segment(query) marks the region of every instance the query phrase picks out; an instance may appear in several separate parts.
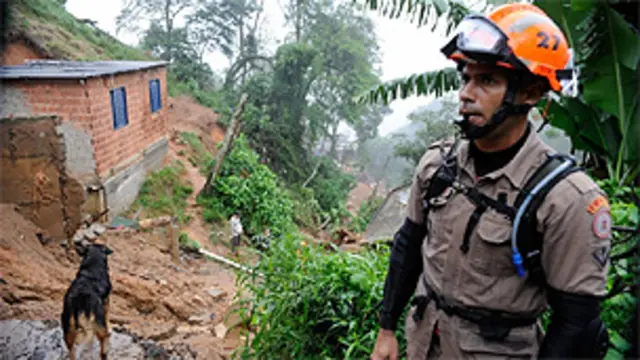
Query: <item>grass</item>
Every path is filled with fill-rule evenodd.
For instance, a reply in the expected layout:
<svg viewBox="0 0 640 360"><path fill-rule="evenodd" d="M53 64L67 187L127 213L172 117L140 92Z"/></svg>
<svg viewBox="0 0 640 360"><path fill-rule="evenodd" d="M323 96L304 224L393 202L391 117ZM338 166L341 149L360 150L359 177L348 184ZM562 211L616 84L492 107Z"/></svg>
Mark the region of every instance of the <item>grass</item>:
<svg viewBox="0 0 640 360"><path fill-rule="evenodd" d="M207 170L213 160L212 154L207 150L200 140L196 134L189 132L181 132L181 140L189 146L191 150L191 154L187 158L191 163L194 166L198 167L202 175L207 175Z"/></svg>
<svg viewBox="0 0 640 360"><path fill-rule="evenodd" d="M193 191L191 184L186 183L181 177L185 171L184 164L179 161L175 161L174 163L150 174L146 179L141 188L137 198L129 210L128 215L135 211L141 207L143 208L144 217L150 218L167 215L173 216L177 216L179 222L184 225L191 220L190 216L185 213L187 206L187 200L189 196Z"/></svg>
<svg viewBox="0 0 640 360"><path fill-rule="evenodd" d="M151 60L152 58L139 49L124 44L105 32L96 29L91 26L78 21L75 17L65 10L63 6L54 0L24 0L15 3L12 8L12 25L27 32L58 58L70 60Z"/></svg>
<svg viewBox="0 0 640 360"><path fill-rule="evenodd" d="M185 249L194 250L196 251L200 249L201 245L196 241L190 238L185 232L181 232L179 236L179 243L181 248Z"/></svg>

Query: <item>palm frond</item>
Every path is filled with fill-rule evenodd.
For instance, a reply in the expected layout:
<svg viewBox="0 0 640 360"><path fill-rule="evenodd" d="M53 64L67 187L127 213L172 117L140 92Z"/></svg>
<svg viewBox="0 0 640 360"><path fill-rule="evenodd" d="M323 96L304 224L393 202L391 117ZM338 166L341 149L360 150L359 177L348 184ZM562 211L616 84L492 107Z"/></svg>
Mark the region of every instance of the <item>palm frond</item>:
<svg viewBox="0 0 640 360"><path fill-rule="evenodd" d="M377 11L386 17L393 19L401 17L403 14L408 17L410 22L415 23L419 26L424 26L431 23L431 31L435 30L440 21L445 21L447 35L451 33L462 20L466 16L473 12L468 8L459 0L353 0L353 2L362 4L367 8L373 11Z"/></svg>
<svg viewBox="0 0 640 360"><path fill-rule="evenodd" d="M396 79L380 85L370 90L356 99L357 103L376 103L381 102L387 105L392 101L398 99L405 99L414 95L422 96L434 94L438 97L442 96L446 92L458 89L460 84L458 74L456 68L446 68L440 70L419 74L415 74L405 78Z"/></svg>

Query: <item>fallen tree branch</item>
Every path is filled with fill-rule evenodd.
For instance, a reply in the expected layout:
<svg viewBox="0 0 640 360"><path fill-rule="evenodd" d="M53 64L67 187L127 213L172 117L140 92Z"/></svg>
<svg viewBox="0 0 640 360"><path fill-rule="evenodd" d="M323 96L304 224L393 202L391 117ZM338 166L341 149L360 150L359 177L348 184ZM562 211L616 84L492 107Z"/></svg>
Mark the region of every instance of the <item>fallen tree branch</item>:
<svg viewBox="0 0 640 360"><path fill-rule="evenodd" d="M220 150L216 156L214 168L212 170L209 174L201 193L205 195L212 195L213 189L217 175L221 168L224 160L227 155L231 150L234 140L238 133L240 122L240 116L241 116L248 98L248 94L243 93L237 106L232 116L231 121L227 130L224 141Z"/></svg>
<svg viewBox="0 0 640 360"><path fill-rule="evenodd" d="M219 262L226 264L230 266L248 273L252 273L254 272L250 269L244 266L226 258L208 251L204 249L200 248L199 253L206 256L211 258ZM264 277L261 273L257 272L255 274L261 277Z"/></svg>

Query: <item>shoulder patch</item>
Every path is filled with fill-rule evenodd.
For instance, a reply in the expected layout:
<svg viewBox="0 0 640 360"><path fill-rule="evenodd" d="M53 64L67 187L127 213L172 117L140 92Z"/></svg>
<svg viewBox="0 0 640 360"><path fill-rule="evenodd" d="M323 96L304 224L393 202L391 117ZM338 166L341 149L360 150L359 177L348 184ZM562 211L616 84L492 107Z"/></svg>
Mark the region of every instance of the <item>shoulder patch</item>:
<svg viewBox="0 0 640 360"><path fill-rule="evenodd" d="M612 221L611 215L608 208L599 210L594 216L592 223L592 229L597 238L602 239L607 239L611 237Z"/></svg>
<svg viewBox="0 0 640 360"><path fill-rule="evenodd" d="M590 214L594 214L603 207L610 208L609 203L606 197L602 195L599 195L591 202L587 208L587 210Z"/></svg>

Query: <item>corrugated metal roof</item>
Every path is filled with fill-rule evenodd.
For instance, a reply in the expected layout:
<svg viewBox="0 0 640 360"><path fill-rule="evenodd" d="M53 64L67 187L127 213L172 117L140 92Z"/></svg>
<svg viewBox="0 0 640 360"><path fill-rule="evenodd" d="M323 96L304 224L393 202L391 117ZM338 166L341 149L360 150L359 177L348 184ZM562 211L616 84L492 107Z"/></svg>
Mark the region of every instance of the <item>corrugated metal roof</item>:
<svg viewBox="0 0 640 360"><path fill-rule="evenodd" d="M164 61L97 61L93 62L71 61L45 60L30 60L21 65L11 66L0 66L0 79L82 79L89 78L147 69L167 65L168 63Z"/></svg>

